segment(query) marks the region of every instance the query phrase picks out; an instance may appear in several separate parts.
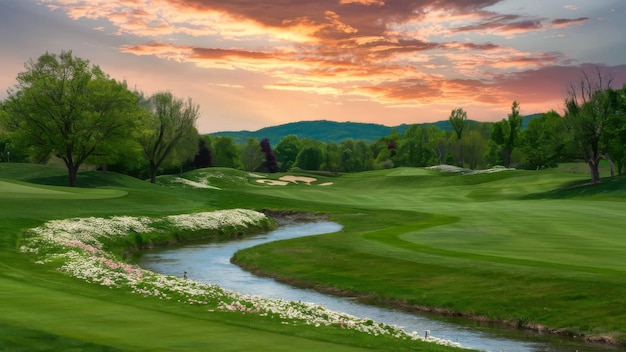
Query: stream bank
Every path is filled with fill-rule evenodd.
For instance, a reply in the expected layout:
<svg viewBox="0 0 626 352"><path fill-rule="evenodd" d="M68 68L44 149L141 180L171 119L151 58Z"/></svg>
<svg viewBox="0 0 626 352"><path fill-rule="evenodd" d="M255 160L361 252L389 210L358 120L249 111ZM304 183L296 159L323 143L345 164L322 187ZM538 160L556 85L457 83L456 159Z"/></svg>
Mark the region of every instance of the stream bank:
<svg viewBox="0 0 626 352"><path fill-rule="evenodd" d="M490 351L549 352L567 352L577 350L581 352L605 351L610 349L569 339L559 339L554 336L516 329L504 328L480 322L467 322L454 317L435 316L428 314L417 314L386 307L373 306L361 303L353 297L339 297L340 292L335 292L331 295L323 294L311 289L305 289L283 284L274 279L256 276L231 263L230 259L237 250L257 245L266 242L339 231L342 225L326 221L320 221L312 223L302 223L293 218L288 221L289 225L280 225L278 229L269 233L230 242L197 244L148 253L141 257L139 264L147 269L168 275L181 276L186 271L190 279L219 285L224 288L242 293L277 299L315 303L323 305L330 309L403 327L407 331L419 331L424 333L427 329L432 336L457 342L467 348Z"/></svg>

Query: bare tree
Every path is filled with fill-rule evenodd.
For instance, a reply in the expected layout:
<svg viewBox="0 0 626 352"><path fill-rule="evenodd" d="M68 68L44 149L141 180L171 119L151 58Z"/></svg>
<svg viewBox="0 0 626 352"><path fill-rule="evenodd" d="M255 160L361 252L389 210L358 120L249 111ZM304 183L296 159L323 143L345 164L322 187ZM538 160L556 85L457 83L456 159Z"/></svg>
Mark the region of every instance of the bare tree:
<svg viewBox="0 0 626 352"><path fill-rule="evenodd" d="M606 129L609 123L612 113L614 113L610 98L611 94L611 87L614 77L596 68L595 75L591 76L584 70L579 82L570 84L568 95L565 101L565 120L572 133L583 158L590 168L591 183L600 183L599 162L603 156L610 161L607 149L606 136Z"/></svg>

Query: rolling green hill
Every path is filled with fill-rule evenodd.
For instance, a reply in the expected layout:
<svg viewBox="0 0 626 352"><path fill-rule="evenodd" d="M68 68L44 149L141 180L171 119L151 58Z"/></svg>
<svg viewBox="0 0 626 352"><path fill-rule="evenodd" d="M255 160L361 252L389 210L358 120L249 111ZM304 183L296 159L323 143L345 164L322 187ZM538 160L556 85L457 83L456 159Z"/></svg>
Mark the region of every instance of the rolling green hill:
<svg viewBox="0 0 626 352"><path fill-rule="evenodd" d="M333 142L338 143L343 140L349 138L357 140L363 140L367 142L374 142L380 138L388 135L394 130L401 134L410 127L409 123L391 127L379 124L351 122L339 122L324 120L318 120L314 121L302 121L264 128L256 131L228 131L212 133L208 135L215 136L229 136L234 138L235 142L239 144L244 143L249 136L260 141L265 138L269 139L271 145L275 145L282 138L293 133L301 139L308 138L317 140L326 143ZM423 124L425 125L432 124L443 130L451 131L452 127L447 119L437 122ZM541 113L525 116L522 125L523 129L527 127L529 121L534 118L541 116ZM468 124L476 124L480 122L472 120L468 120Z"/></svg>

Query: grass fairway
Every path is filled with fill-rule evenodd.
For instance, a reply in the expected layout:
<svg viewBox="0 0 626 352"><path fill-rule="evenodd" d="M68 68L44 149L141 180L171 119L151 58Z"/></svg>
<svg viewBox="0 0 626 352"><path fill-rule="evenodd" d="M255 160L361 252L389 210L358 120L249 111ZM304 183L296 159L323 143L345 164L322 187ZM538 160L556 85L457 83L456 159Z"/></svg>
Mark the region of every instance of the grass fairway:
<svg viewBox="0 0 626 352"><path fill-rule="evenodd" d="M35 264L31 257L18 251L21 233L52 219L111 215L156 216L231 208L294 210L327 214L345 227L337 233L271 243L239 252L236 259L247 267L302 285L357 295L370 302L459 314L472 318L505 322L515 326L536 327L626 344L626 280L626 243L623 239L623 216L626 212L626 177L616 177L595 186L578 186L589 177L574 164L547 171L509 171L469 175L447 174L432 170L401 168L330 177L322 174L255 175L240 171L218 168L192 171L184 175L185 183L177 176L159 177L159 186L113 173L87 172L79 174L79 189L65 188L66 176L62 169L34 165L0 164L0 350L17 351L83 350L106 351L287 350L314 351L390 350L403 351L442 351L450 348L412 341L402 341L333 328L306 328L287 325L255 315L224 312L208 312L199 306L186 306L91 284L63 275L50 266ZM289 176L279 187L267 181Z"/></svg>
<svg viewBox="0 0 626 352"><path fill-rule="evenodd" d="M36 264L30 255L19 252L20 235L27 229L38 226L49 220L91 216L104 217L116 215L159 216L245 206L250 209L296 207L297 202L253 193L258 187L248 182L245 173L233 170L211 169L210 175L216 189L198 189L174 182L171 187L155 185L113 173L85 172L79 174L79 188L67 188L65 170L37 165L0 164L0 351L9 351L288 351L370 351L374 350L423 351L445 351L451 348L415 341L399 340L388 337L378 337L334 327L308 328L289 325L254 314L223 312L209 312L201 306L190 306L87 283L60 273L50 265Z"/></svg>
<svg viewBox="0 0 626 352"><path fill-rule="evenodd" d="M626 242L624 238L624 215L626 211L626 177L616 177L596 186L580 185L589 179L585 172L577 172L575 165L565 165L557 170L539 171L510 171L469 175L444 174L422 169L397 169L346 175L333 179L330 187L294 186L255 189L254 193L287 199L321 211L328 210L332 218L345 225L345 229L339 233L267 244L239 252L236 260L246 267L298 284L357 295L370 302L457 314L476 319L503 322L515 326L543 329L622 344L626 343L626 280Z"/></svg>
<svg viewBox="0 0 626 352"><path fill-rule="evenodd" d="M101 199L122 197L128 194L126 191L111 189L81 189L61 187L30 184L16 181L4 180L0 180L0 192L5 199L15 198L28 199Z"/></svg>

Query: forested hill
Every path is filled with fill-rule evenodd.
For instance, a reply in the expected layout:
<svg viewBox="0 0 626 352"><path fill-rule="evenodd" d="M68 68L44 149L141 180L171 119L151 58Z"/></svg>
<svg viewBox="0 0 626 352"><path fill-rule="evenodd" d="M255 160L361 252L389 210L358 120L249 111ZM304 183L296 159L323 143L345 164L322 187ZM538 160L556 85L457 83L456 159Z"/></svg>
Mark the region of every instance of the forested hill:
<svg viewBox="0 0 626 352"><path fill-rule="evenodd" d="M292 134L296 135L301 139L308 138L324 142L324 143L333 142L337 143L348 138L370 142L374 142L380 138L388 135L394 130L401 134L411 125L405 124L391 127L378 124L350 122L337 122L325 120L318 120L314 121L303 121L268 127L255 131L231 131L211 133L210 136L232 136L237 144L244 143L248 137L252 137L260 141L265 138L269 139L271 145L276 145L282 137ZM443 130L453 130L448 120L431 123ZM542 114L533 114L525 117L522 125L522 129L526 128L528 121L535 117L539 117ZM474 124L479 122L468 120L468 124Z"/></svg>
<svg viewBox="0 0 626 352"><path fill-rule="evenodd" d="M292 134L297 135L300 139L307 138L318 140L325 143L332 142L339 142L345 139L349 138L373 142L384 136L389 135L393 129L402 134L410 125L403 125L391 127L378 124L349 122L338 122L323 120L316 121L302 121L264 128L256 131L220 132L209 134L215 136L230 136L234 138L236 143L244 143L248 137L252 137L260 141L265 138L269 139L271 145L275 145L282 137Z"/></svg>

